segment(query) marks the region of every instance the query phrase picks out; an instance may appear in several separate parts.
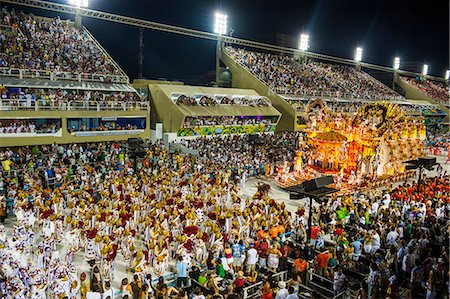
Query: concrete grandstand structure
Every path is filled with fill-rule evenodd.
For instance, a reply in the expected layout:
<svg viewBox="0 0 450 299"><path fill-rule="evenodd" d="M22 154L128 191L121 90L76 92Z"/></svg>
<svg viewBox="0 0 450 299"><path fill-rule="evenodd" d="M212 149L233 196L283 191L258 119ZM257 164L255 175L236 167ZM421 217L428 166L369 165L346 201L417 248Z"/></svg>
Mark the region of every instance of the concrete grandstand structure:
<svg viewBox="0 0 450 299"><path fill-rule="evenodd" d="M351 88L351 83L347 83L348 79L343 80L350 88L343 88L338 84L327 89L314 88L304 91L286 88L269 81L272 75L277 72L292 84L295 80L294 78L302 68L311 64L303 64L294 56L285 56L277 54L266 54L228 47L221 47L220 58L232 75L232 86L238 88L253 88L259 93L268 97L276 108L283 114L278 126L279 130L301 130L305 128L305 120L308 104L316 99L321 99L328 105L331 110L340 109L350 113L355 112L357 108L364 104L379 101L388 101L398 104L407 114L421 116L423 110L439 109L438 103L425 95L417 96L415 90L405 87L407 92L406 98L395 92L363 71L353 70L348 67L343 66L352 72L355 78L354 82L367 82L371 87L370 97L365 93L359 93L358 88ZM277 59L275 70L270 71L259 69L255 62L272 58ZM326 64L329 74L334 74L334 68L338 69L342 66L336 64ZM246 57L250 61L247 61L238 56L242 54L254 55ZM314 78L324 78L319 74L315 74ZM322 66L321 62L311 62L316 65ZM304 79L299 75L298 80L302 81ZM279 65L280 61L286 64Z"/></svg>
<svg viewBox="0 0 450 299"><path fill-rule="evenodd" d="M2 53L0 57L0 142L2 146L15 146L41 144L83 142L96 142L110 140L125 140L132 137L150 138L149 104L146 99L140 97L135 89L130 85L128 76L86 28L77 28L72 21L63 21L58 18L52 19L3 10L1 14L2 22L0 29ZM52 51L61 56L55 61L50 58ZM31 49L37 46L42 52Z"/></svg>
<svg viewBox="0 0 450 299"><path fill-rule="evenodd" d="M281 116L280 112L274 108L267 98L250 89L238 89L203 87L164 84L150 84L149 89L151 94L150 98L156 122L162 122L164 132L177 137L186 137L212 135L274 132ZM189 98L192 102L180 103L180 99ZM208 98L209 103L203 102ZM230 122L226 123L228 118Z"/></svg>

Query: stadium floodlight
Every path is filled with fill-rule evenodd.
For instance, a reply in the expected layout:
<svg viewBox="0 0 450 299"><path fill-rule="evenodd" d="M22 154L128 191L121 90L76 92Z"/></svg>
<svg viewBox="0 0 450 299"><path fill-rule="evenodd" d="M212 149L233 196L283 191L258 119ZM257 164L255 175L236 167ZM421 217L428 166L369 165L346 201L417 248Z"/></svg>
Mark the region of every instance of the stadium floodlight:
<svg viewBox="0 0 450 299"><path fill-rule="evenodd" d="M450 77L450 70L446 70L445 75L445 80L447 80L448 81Z"/></svg>
<svg viewBox="0 0 450 299"><path fill-rule="evenodd" d="M299 49L302 51L307 51L309 48L309 35L307 34L301 34L300 36Z"/></svg>
<svg viewBox="0 0 450 299"><path fill-rule="evenodd" d="M395 57L394 62L394 66L393 64L394 70L398 70L400 66L400 59L399 57Z"/></svg>
<svg viewBox="0 0 450 299"><path fill-rule="evenodd" d="M227 15L220 12L216 12L215 15L215 20L214 33L221 35L225 35L227 33L227 29L228 17Z"/></svg>
<svg viewBox="0 0 450 299"><path fill-rule="evenodd" d="M69 0L69 4L75 6L79 8L82 7L88 7L89 5L89 0Z"/></svg>
<svg viewBox="0 0 450 299"><path fill-rule="evenodd" d="M422 74L423 76L427 76L428 72L428 65L426 64L423 65Z"/></svg>
<svg viewBox="0 0 450 299"><path fill-rule="evenodd" d="M361 47L357 47L355 51L355 56L354 60L357 62L361 62L362 61L362 57L363 49Z"/></svg>

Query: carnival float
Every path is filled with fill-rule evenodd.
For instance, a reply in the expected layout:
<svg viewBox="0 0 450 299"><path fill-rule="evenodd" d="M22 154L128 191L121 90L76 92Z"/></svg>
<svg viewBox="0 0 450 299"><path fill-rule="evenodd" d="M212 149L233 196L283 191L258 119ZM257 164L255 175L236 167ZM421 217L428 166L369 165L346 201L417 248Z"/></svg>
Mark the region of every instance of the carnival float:
<svg viewBox="0 0 450 299"><path fill-rule="evenodd" d="M426 136L426 131L423 118L412 117L404 114L397 105L388 102L370 103L362 107L355 113L332 113L320 98L309 102L306 108L308 127L305 131L304 137L299 140L300 148L295 161L278 166L277 183L282 187L287 187L299 184L304 181L325 175L333 175L336 188L343 190L353 190L366 187L377 187L385 185L391 182L404 180L412 176L413 172L406 170L404 162L423 156Z"/></svg>

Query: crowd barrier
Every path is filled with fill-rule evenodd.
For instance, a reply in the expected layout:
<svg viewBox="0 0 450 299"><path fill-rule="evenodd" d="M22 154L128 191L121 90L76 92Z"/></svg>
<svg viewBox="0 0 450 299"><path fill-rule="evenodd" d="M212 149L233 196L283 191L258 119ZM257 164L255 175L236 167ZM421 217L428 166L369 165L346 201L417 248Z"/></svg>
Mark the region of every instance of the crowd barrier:
<svg viewBox="0 0 450 299"><path fill-rule="evenodd" d="M34 79L56 81L67 81L90 82L112 83L116 83L129 84L129 77L122 75L100 74L82 73L78 73L58 71L27 69L14 68L0 67L0 76L7 77L22 79Z"/></svg>
<svg viewBox="0 0 450 299"><path fill-rule="evenodd" d="M0 102L0 111L77 111L109 111L113 110L118 111L144 111L149 109L149 103L145 101L106 101L102 102L96 101L65 101L45 103L39 100L21 99L2 99Z"/></svg>

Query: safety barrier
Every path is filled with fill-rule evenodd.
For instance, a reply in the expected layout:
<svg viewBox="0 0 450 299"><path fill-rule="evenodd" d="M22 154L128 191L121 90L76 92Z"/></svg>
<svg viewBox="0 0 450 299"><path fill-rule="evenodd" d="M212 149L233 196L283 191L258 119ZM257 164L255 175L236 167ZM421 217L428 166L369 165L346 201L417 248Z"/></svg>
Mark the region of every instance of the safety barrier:
<svg viewBox="0 0 450 299"><path fill-rule="evenodd" d="M243 289L243 299L258 298L262 297L261 296L260 289L262 288L263 282L261 281L259 282L254 284Z"/></svg>
<svg viewBox="0 0 450 299"><path fill-rule="evenodd" d="M51 102L47 103L40 100L22 99L2 99L0 102L0 111L18 111L16 110L25 111L109 111L113 110L118 111L145 111L149 109L149 103L144 101L106 101L102 102L96 101L67 101Z"/></svg>
<svg viewBox="0 0 450 299"><path fill-rule="evenodd" d="M74 72L54 71L46 70L26 69L14 68L0 67L0 76L7 77L22 79L34 79L56 81L67 81L90 82L113 83L118 83L129 84L129 78L123 75L107 74L78 73Z"/></svg>

